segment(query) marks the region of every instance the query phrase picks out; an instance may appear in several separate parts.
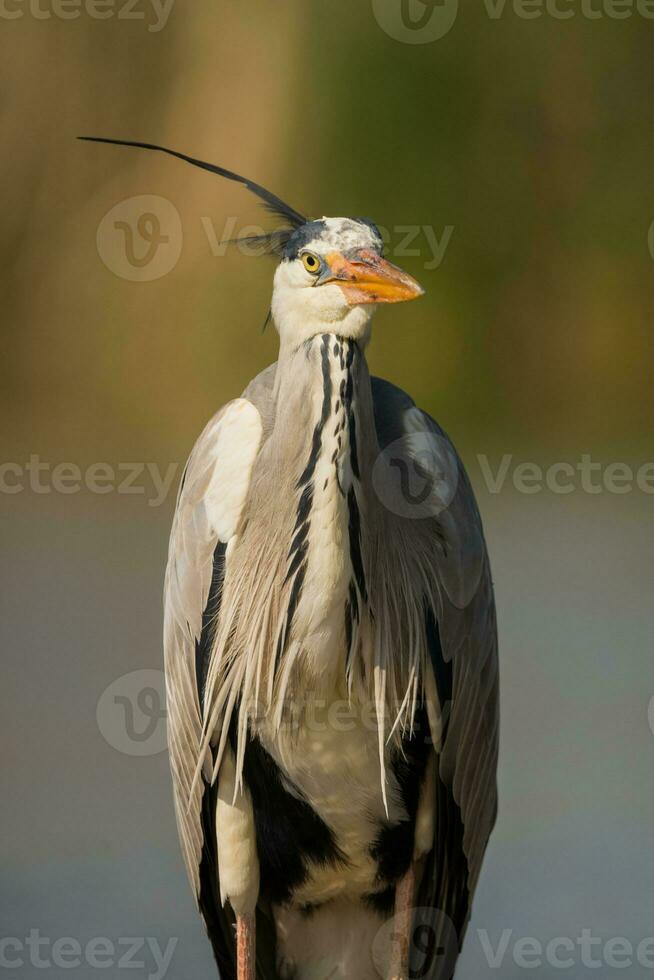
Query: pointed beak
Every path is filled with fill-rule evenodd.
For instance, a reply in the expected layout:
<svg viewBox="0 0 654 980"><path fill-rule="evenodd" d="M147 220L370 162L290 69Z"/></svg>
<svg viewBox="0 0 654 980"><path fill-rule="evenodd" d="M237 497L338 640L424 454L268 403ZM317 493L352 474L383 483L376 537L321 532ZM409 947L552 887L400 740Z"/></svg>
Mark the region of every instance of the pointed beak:
<svg viewBox="0 0 654 980"><path fill-rule="evenodd" d="M327 267L320 279L320 283L333 282L340 286L350 305L386 303L395 303L411 300L423 295L424 290L416 280L398 267L389 262L372 250L362 249L351 254L331 253L325 256Z"/></svg>

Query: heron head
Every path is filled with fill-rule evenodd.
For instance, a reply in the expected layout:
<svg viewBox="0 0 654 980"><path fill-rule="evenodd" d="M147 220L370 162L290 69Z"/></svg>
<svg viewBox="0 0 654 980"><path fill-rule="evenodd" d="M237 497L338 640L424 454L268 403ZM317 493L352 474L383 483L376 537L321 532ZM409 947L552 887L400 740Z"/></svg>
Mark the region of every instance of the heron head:
<svg viewBox="0 0 654 980"><path fill-rule="evenodd" d="M364 342L368 339L372 313L378 304L402 302L422 296L423 290L416 280L383 257L383 240L373 222L359 218L326 218L310 220L260 184L223 167L156 144L111 138L83 136L81 140L133 147L168 154L201 169L241 184L257 197L269 213L282 220L282 226L271 232L240 239L259 246L262 253L279 255L280 263L275 274L271 311L282 341L296 346L317 333L332 332Z"/></svg>
<svg viewBox="0 0 654 980"><path fill-rule="evenodd" d="M309 221L294 230L285 243L274 279L272 306L273 317L282 338L300 342L315 333L334 332L357 339L366 339L371 317L377 304L402 302L422 296L423 290L416 280L383 257L383 242L377 227L368 220L356 218L325 218Z"/></svg>

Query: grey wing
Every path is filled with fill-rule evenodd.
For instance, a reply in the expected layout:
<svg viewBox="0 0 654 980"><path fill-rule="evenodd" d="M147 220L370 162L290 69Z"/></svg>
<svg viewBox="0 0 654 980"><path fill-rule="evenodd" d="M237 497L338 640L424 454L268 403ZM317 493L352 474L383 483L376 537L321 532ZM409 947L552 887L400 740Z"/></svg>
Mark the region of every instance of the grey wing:
<svg viewBox="0 0 654 980"><path fill-rule="evenodd" d="M215 840L215 808L216 786L211 784L211 768L205 760L202 778L196 778L200 757L203 717L203 686L206 679L224 577L227 571L229 542L236 534L249 483L250 473L262 439L262 416L250 398L240 398L227 404L207 425L191 453L182 479L171 534L164 594L164 643L168 720L168 739L177 823L182 852L193 891L203 916L224 979L233 975L233 936L230 913L221 906Z"/></svg>
<svg viewBox="0 0 654 980"><path fill-rule="evenodd" d="M428 563L436 588L422 598L425 604L425 633L431 668L431 699L437 710L429 715L437 755L435 797L434 843L421 880L417 906L437 910L431 924L434 940L430 953L414 949L412 964L422 977L450 980L470 914L470 908L485 850L497 813L496 777L499 724L497 635L495 607L489 561L478 508L466 472L448 437L433 419L416 407L410 397L390 383L374 378L373 391L376 427L381 450L399 444L398 455L407 459L417 477L432 488L431 499L423 500L415 522L419 536L428 538Z"/></svg>

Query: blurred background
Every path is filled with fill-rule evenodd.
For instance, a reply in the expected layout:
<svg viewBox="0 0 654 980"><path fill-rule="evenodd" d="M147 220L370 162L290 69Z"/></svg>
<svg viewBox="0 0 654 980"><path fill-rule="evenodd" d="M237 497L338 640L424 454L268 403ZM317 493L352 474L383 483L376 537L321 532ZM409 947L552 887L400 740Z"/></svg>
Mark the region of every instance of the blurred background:
<svg viewBox="0 0 654 980"><path fill-rule="evenodd" d="M503 689L499 811L458 976L471 979L530 976L649 976L654 968L651 886L654 846L652 597L654 220L654 22L646 2L558 0L558 6L400 0L181 3L177 0L6 0L0 10L3 233L0 243L3 307L1 503L5 559L1 594L5 706L0 972L17 977L123 975L189 980L213 976L211 954L194 909L178 852L161 726L161 588L174 498L183 461L207 418L277 356L275 329L263 333L275 263L219 242L269 220L245 190L158 154L75 141L85 133L162 143L247 174L310 215L367 215L386 229L388 254L427 287L422 302L379 313L369 354L371 369L406 388L450 432L468 468L485 522L498 599ZM542 956L523 954L529 936L542 946ZM129 964L127 937L141 937ZM104 938L103 957L86 945ZM171 953L158 968L154 947ZM584 947L583 930L599 940Z"/></svg>

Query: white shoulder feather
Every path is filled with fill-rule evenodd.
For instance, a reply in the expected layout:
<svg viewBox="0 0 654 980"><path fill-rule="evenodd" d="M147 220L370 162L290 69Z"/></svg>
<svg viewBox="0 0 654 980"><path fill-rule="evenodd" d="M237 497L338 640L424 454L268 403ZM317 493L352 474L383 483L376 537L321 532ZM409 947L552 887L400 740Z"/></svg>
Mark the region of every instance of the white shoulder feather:
<svg viewBox="0 0 654 980"><path fill-rule="evenodd" d="M209 596L214 568L213 557L219 542L227 545L237 532L248 490L252 467L261 443L262 426L260 412L247 398L239 398L227 404L210 421L197 441L186 466L179 493L171 534L164 592L164 646L167 688L168 738L178 827L185 864L196 896L199 890L199 871L203 842L201 824L202 780L194 780L202 737L202 719L196 672L196 647L202 632L203 613Z"/></svg>

